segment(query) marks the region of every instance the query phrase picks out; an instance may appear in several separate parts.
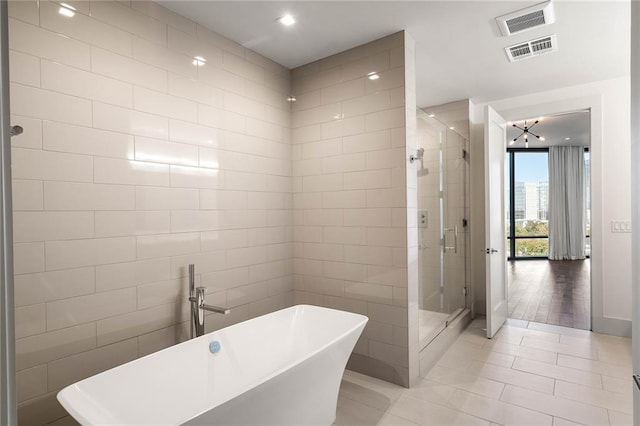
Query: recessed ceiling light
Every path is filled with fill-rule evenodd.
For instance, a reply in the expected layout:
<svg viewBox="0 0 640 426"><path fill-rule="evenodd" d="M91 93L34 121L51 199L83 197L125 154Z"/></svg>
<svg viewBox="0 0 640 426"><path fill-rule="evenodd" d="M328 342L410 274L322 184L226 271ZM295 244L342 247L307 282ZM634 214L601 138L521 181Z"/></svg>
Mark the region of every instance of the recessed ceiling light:
<svg viewBox="0 0 640 426"><path fill-rule="evenodd" d="M563 139L567 141L570 140L572 139L569 137L566 137Z"/></svg>
<svg viewBox="0 0 640 426"><path fill-rule="evenodd" d="M428 114L428 117L433 118L435 117L435 114L431 113L432 114Z"/></svg>
<svg viewBox="0 0 640 426"><path fill-rule="evenodd" d="M61 7L60 7L58 12L62 15L68 17L73 17L75 14L75 8L65 3L60 3Z"/></svg>
<svg viewBox="0 0 640 426"><path fill-rule="evenodd" d="M448 128L451 130L455 130L455 127L451 126Z"/></svg>
<svg viewBox="0 0 640 426"><path fill-rule="evenodd" d="M372 80L376 80L380 78L378 74L375 72L371 72L367 74L369 79Z"/></svg>
<svg viewBox="0 0 640 426"><path fill-rule="evenodd" d="M292 15L288 14L286 14L278 19L278 21L282 24L286 26L290 26L294 24L296 22Z"/></svg>
<svg viewBox="0 0 640 426"><path fill-rule="evenodd" d="M291 102L295 102L297 99L293 96L288 96L287 99L287 101Z"/></svg>
<svg viewBox="0 0 640 426"><path fill-rule="evenodd" d="M545 141L545 138L541 136L539 139L542 141Z"/></svg>
<svg viewBox="0 0 640 426"><path fill-rule="evenodd" d="M200 66L204 66L206 63L206 59L200 56L195 56L193 61L192 62L193 65L198 67Z"/></svg>

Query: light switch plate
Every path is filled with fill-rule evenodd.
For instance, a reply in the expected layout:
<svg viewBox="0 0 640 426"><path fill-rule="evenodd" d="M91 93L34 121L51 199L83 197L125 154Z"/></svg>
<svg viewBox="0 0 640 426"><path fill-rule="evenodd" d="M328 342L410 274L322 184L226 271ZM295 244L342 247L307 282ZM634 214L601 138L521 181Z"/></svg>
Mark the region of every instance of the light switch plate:
<svg viewBox="0 0 640 426"><path fill-rule="evenodd" d="M614 233L630 233L632 232L632 228L631 221L611 221L611 232Z"/></svg>

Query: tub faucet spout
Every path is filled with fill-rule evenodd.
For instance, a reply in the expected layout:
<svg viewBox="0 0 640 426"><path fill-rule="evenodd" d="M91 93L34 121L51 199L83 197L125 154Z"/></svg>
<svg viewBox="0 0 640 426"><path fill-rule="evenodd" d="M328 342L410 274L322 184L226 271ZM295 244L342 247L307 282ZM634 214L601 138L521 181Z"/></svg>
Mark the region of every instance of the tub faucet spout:
<svg viewBox="0 0 640 426"><path fill-rule="evenodd" d="M190 330L192 339L194 336L194 330L196 338L205 334L205 311L208 311L225 315L230 314L230 309L206 304L205 301L205 287L195 287L195 264L189 264L189 299L191 307L191 326Z"/></svg>

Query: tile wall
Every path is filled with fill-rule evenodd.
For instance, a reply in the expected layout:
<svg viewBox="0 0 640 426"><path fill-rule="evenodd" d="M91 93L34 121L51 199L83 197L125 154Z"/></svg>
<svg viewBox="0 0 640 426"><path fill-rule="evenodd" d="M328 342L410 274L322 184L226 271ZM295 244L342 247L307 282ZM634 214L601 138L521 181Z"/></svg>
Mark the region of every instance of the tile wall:
<svg viewBox="0 0 640 426"><path fill-rule="evenodd" d="M13 139L15 282L19 416L22 424L43 424L67 415L55 400L55 392L72 382L181 341L188 337L187 265L195 262L198 284L207 287L207 303L230 306L232 314L206 318L210 330L293 304L293 256L292 169L290 135L290 71L152 2L66 2L76 9L72 18L59 13L61 5L46 1L10 2L11 121L24 127L24 134ZM395 169L376 166L392 155L400 168L402 155L392 149L390 127L402 126L399 117L391 111L366 116L367 128L380 132L376 139L387 147L367 154L356 136L347 143L371 166L348 177L349 188L359 194L330 193L325 201L336 205L365 198L369 179L379 184L370 188L372 201L385 209L367 211L367 221L383 225L380 255L392 257L392 242L397 240L392 206L387 201ZM344 146L339 135L366 122L363 114L352 120L351 113L379 98L374 95L349 105L350 124L327 124L325 130L332 135L326 145L310 143L296 145L296 155L313 160ZM357 242L366 237L366 228L329 227L335 211L306 212L309 221L328 221L324 233L325 242ZM312 199L315 191L342 184L341 162L327 162L332 174L308 176L303 184ZM341 264L337 257L326 264L336 281L362 273L363 264ZM389 286L383 289L384 303L374 304L382 315L383 309L403 309L390 302L402 299L402 289ZM401 81L392 68L403 60L385 48L386 70L380 82ZM402 272L386 259L374 273L386 282ZM376 287L363 284L348 288L349 294L365 293L376 302ZM344 92L340 86L322 94L332 106ZM402 102L391 86L384 93L388 107ZM301 110L295 119L315 124L323 111L303 115ZM328 255L329 246L320 244L303 248ZM320 228L299 229L301 235L323 233ZM203 66L194 65L195 55L207 59ZM359 255L358 248L349 246L352 255ZM401 253L396 253L395 262L402 262ZM359 219L351 214L349 224Z"/></svg>
<svg viewBox="0 0 640 426"><path fill-rule="evenodd" d="M405 385L409 383L407 284L408 280L407 255L407 119L405 61L405 32L396 34L295 69L292 73L292 92L297 99L293 106L292 123L295 284L295 301L342 309L367 315L369 322L347 367L373 376ZM415 99L410 113L415 117ZM373 72L380 78L369 79Z"/></svg>

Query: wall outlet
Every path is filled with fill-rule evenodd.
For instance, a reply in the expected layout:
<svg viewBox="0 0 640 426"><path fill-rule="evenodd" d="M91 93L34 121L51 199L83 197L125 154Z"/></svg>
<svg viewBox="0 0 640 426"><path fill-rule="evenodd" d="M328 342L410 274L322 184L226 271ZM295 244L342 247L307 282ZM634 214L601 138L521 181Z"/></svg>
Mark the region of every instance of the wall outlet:
<svg viewBox="0 0 640 426"><path fill-rule="evenodd" d="M630 233L632 232L632 228L631 221L611 221L611 232L614 233Z"/></svg>

